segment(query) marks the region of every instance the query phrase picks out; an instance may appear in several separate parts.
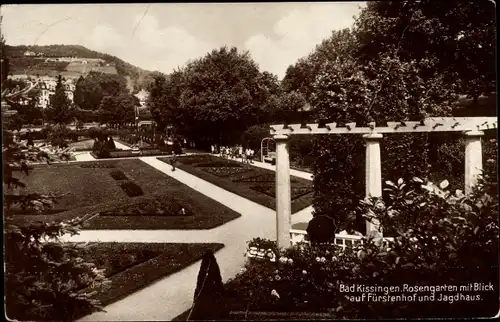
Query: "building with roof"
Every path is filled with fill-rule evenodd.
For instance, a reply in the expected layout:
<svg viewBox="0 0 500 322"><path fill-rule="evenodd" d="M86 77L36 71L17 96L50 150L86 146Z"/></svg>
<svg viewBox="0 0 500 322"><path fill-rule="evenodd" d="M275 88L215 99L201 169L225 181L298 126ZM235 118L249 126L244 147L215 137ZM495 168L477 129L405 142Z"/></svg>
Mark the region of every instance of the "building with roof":
<svg viewBox="0 0 500 322"><path fill-rule="evenodd" d="M146 107L146 103L149 96L149 92L143 89L142 90L133 96L137 97L139 99L140 107L141 109Z"/></svg>
<svg viewBox="0 0 500 322"><path fill-rule="evenodd" d="M38 106L44 109L48 107L50 103L50 97L55 94L57 83L57 78L45 76L37 78L38 86L40 92ZM66 94L69 100L73 103L74 101L74 92L76 87L72 79L63 79Z"/></svg>

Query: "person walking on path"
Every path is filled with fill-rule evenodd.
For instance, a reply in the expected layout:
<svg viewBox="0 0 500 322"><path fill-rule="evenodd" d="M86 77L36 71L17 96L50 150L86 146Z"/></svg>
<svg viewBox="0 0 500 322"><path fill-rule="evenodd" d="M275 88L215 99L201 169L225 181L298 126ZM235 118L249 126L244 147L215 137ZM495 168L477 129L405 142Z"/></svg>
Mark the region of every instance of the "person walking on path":
<svg viewBox="0 0 500 322"><path fill-rule="evenodd" d="M245 149L244 157L244 161L246 161L243 163L249 163L249 149L247 149L249 148Z"/></svg>
<svg viewBox="0 0 500 322"><path fill-rule="evenodd" d="M175 165L177 158L177 156L174 152L172 159L171 157L170 162L172 167L172 171L175 171L176 169Z"/></svg>
<svg viewBox="0 0 500 322"><path fill-rule="evenodd" d="M244 163L244 156L243 149L242 145L239 145L238 148L238 157L242 159L242 163Z"/></svg>
<svg viewBox="0 0 500 322"><path fill-rule="evenodd" d="M253 159L255 151L253 149L249 149L249 156L248 160L249 158L249 163L253 163Z"/></svg>

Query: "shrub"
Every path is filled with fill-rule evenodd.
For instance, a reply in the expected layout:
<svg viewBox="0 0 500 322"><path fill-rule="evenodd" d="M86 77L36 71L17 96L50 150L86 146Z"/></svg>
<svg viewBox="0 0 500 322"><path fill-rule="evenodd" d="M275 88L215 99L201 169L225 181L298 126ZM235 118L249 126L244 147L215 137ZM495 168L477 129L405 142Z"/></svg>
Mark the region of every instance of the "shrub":
<svg viewBox="0 0 500 322"><path fill-rule="evenodd" d="M255 125L250 127L244 131L241 137L241 141L242 141L244 146L252 149L256 152L260 150L261 146L261 142L263 138L270 137L270 127L267 125Z"/></svg>
<svg viewBox="0 0 500 322"><path fill-rule="evenodd" d="M310 166L314 160L314 159L310 157L313 152L313 140L311 136L302 136L291 136L289 144L290 148L290 160L304 166Z"/></svg>
<svg viewBox="0 0 500 322"><path fill-rule="evenodd" d="M194 296L193 306L188 319L191 320L220 320L227 319L229 313L226 307L225 294L219 267L212 251L207 251L202 259Z"/></svg>
<svg viewBox="0 0 500 322"><path fill-rule="evenodd" d="M108 141L107 141L109 145L109 150L115 150L116 148L116 146L112 137L110 136Z"/></svg>
<svg viewBox="0 0 500 322"><path fill-rule="evenodd" d="M110 172L111 177L116 180L126 180L128 179L124 173L120 170L114 170Z"/></svg>
<svg viewBox="0 0 500 322"><path fill-rule="evenodd" d="M322 215L324 216L316 216L310 220L307 228L307 232L309 236L312 243L322 243L333 242L335 238L335 234L338 232L335 224L335 220L330 217Z"/></svg>
<svg viewBox="0 0 500 322"><path fill-rule="evenodd" d="M129 197L135 197L140 196L144 194L141 187L134 183L135 182L128 181L123 183L120 186Z"/></svg>
<svg viewBox="0 0 500 322"><path fill-rule="evenodd" d="M61 243L58 238L67 233L75 234L81 223L72 221L67 223L39 224L33 224L23 227L10 226L6 229L5 238L5 263L6 313L9 318L19 320L48 320L71 321L80 315L90 313L96 309L101 310L99 302L92 298L92 294L78 291L91 285L105 285L107 281L102 270L98 270L95 265L87 262L80 258L83 246L73 243ZM47 238L49 242L42 242Z"/></svg>
<svg viewBox="0 0 500 322"><path fill-rule="evenodd" d="M96 140L94 143L92 150L93 153L99 158L108 158L111 156L110 151L108 146L109 144L108 142L99 140Z"/></svg>
<svg viewBox="0 0 500 322"><path fill-rule="evenodd" d="M49 128L47 133L47 137L51 145L55 147L65 148L68 146L68 142L72 137L72 131L68 128L65 126L60 125L56 125L56 126Z"/></svg>
<svg viewBox="0 0 500 322"><path fill-rule="evenodd" d="M166 146L165 142L161 136L161 135L156 134L158 135L155 136L155 144L158 148L162 148L162 147Z"/></svg>
<svg viewBox="0 0 500 322"><path fill-rule="evenodd" d="M96 153L97 154L98 154L102 147L102 143L98 140L95 140L92 148L92 152Z"/></svg>

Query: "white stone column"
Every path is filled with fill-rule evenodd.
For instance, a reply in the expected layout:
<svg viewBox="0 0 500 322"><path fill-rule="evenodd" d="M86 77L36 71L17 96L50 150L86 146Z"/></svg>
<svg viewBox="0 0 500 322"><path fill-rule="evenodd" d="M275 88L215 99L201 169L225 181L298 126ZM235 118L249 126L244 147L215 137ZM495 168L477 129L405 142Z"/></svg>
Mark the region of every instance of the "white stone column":
<svg viewBox="0 0 500 322"><path fill-rule="evenodd" d="M480 175L482 171L482 152L481 137L485 133L481 131L468 131L464 133L465 137L465 192L466 194L471 192L473 186L477 183L478 175Z"/></svg>
<svg viewBox="0 0 500 322"><path fill-rule="evenodd" d="M288 144L288 135L278 135L274 137L276 144L276 212L277 234L277 244L278 248L287 248L291 246L290 232L291 226L291 198L290 175L290 168Z"/></svg>
<svg viewBox="0 0 500 322"><path fill-rule="evenodd" d="M381 161L380 148L380 141L384 135L377 133L367 134L363 135L363 137L365 139L366 149L365 174L365 192L367 197L381 197L382 195ZM374 222L366 221L366 235L368 235L371 231L376 230L381 232L379 222Z"/></svg>

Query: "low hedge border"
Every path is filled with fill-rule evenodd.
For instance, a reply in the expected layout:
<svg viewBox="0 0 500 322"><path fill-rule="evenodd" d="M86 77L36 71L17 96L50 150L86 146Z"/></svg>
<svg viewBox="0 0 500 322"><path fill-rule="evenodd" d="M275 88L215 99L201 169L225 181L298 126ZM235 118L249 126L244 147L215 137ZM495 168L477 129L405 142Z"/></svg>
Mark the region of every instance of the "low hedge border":
<svg viewBox="0 0 500 322"><path fill-rule="evenodd" d="M177 162L176 166L180 169L231 192L255 202L271 209L276 209L276 199L270 196L252 189L249 184L231 181L231 176L222 178L197 168L194 164L187 165L182 163L182 157L177 159ZM313 203L313 193L312 191L292 201L291 208L292 214L297 212L309 206ZM274 171L253 167L252 169L266 175L274 175ZM293 177L293 180L310 184L312 182L301 178ZM170 159L171 158L156 158L159 160L168 164Z"/></svg>
<svg viewBox="0 0 500 322"><path fill-rule="evenodd" d="M114 170L110 172L110 176L114 179L118 181L125 180L127 180L128 179L126 175L120 170Z"/></svg>
<svg viewBox="0 0 500 322"><path fill-rule="evenodd" d="M127 181L122 183L121 182L120 186L126 194L130 197L136 197L144 195L144 193L141 187L135 183L131 181Z"/></svg>
<svg viewBox="0 0 500 322"><path fill-rule="evenodd" d="M117 301L147 286L159 279L175 273L199 260L204 254L207 249L216 252L223 248L225 244L215 243L125 243L137 247L149 247L162 253L157 256L109 277L111 283L111 287L102 293L98 293L95 298L99 300L103 306L105 306ZM105 244L113 244L111 243L102 243ZM84 291L90 291L89 289Z"/></svg>
<svg viewBox="0 0 500 322"><path fill-rule="evenodd" d="M90 152L90 155L96 159L105 159L122 158L133 157L152 156L156 156L171 155L171 152L165 151L161 151L157 149L151 150L144 149L142 150L134 151L130 150L112 151L110 153L110 157L106 158L102 158L95 154L94 152Z"/></svg>

